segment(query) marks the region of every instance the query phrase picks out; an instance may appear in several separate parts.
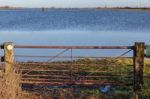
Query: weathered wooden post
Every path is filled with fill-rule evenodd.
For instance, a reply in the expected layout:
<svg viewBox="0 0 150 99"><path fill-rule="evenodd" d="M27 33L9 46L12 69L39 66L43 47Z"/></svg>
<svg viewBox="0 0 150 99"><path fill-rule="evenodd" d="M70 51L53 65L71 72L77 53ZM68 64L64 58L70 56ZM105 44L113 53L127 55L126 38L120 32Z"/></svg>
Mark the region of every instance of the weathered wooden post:
<svg viewBox="0 0 150 99"><path fill-rule="evenodd" d="M4 45L4 55L5 69L5 73L7 77L9 74L12 74L14 66L14 47L12 42L5 42Z"/></svg>
<svg viewBox="0 0 150 99"><path fill-rule="evenodd" d="M143 78L143 74L144 60L144 51L145 43L143 42L137 42L135 43L134 54L134 91L136 92L140 90L143 83L144 83Z"/></svg>
<svg viewBox="0 0 150 99"><path fill-rule="evenodd" d="M5 71L5 80L6 78L5 83L5 87L7 90L5 91L9 91L5 93L8 98L8 99L12 98L10 99L19 99L17 98L19 94L18 93L20 88L19 85L18 79L15 74L14 67L14 47L12 42L5 42L4 45L4 57Z"/></svg>

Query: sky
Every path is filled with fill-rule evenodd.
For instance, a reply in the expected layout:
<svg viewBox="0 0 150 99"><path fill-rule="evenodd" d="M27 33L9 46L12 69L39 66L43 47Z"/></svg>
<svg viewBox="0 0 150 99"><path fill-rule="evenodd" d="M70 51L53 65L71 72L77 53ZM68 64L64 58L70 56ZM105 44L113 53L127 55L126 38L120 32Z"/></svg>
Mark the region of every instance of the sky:
<svg viewBox="0 0 150 99"><path fill-rule="evenodd" d="M140 7L150 7L150 0L0 0L0 6L7 6L24 7L54 7L65 8L67 7L72 8L77 7L81 8L88 7L100 7L98 6L102 7L107 6L111 7L122 6L137 7L137 6Z"/></svg>

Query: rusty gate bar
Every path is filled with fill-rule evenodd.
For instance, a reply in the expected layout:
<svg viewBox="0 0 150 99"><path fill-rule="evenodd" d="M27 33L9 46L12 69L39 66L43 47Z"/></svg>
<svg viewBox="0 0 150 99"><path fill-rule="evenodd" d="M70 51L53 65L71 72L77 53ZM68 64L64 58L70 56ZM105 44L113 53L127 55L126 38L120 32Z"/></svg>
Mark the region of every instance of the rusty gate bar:
<svg viewBox="0 0 150 99"><path fill-rule="evenodd" d="M46 49L134 49L134 46L39 46L25 45L15 45L14 48L26 48L30 49L28 48L35 49L33 48L37 49L37 48L41 49L45 48Z"/></svg>
<svg viewBox="0 0 150 99"><path fill-rule="evenodd" d="M55 56L42 56L28 55L14 55L17 57L29 57L33 58L31 57L36 58L53 58ZM72 56L72 58L117 58L115 57L100 57L86 56ZM71 56L57 56L57 58L71 58ZM124 58L133 58L131 57L121 57Z"/></svg>

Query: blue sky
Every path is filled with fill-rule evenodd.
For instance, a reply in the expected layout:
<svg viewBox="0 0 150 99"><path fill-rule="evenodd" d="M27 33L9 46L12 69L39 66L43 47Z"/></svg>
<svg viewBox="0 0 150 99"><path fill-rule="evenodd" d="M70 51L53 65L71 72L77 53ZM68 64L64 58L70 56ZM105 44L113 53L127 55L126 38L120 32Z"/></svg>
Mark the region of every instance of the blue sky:
<svg viewBox="0 0 150 99"><path fill-rule="evenodd" d="M150 7L150 0L0 0L0 6L4 6L6 5L10 6L25 7L53 7L51 6L56 7L91 7L106 6L106 5L109 6L129 6L134 7L141 6Z"/></svg>

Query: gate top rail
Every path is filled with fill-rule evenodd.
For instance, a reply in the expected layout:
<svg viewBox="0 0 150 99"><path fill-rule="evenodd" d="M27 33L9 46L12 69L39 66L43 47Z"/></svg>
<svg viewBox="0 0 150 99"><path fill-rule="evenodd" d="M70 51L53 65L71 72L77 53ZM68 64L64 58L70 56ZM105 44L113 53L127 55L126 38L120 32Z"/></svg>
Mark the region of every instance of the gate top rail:
<svg viewBox="0 0 150 99"><path fill-rule="evenodd" d="M132 49L135 47L133 46L37 46L33 45L35 46L29 45L14 45L14 48L24 48L37 49Z"/></svg>

